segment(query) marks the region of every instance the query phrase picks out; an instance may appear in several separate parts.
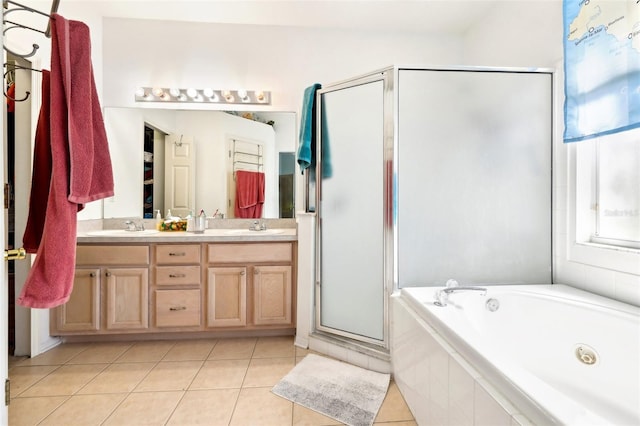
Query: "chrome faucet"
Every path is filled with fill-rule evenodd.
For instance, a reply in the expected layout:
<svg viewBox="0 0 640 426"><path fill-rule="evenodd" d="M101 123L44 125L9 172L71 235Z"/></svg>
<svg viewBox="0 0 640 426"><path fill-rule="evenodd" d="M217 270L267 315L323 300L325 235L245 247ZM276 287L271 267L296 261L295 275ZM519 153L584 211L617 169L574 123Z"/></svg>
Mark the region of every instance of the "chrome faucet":
<svg viewBox="0 0 640 426"><path fill-rule="evenodd" d="M253 225L248 229L255 231L263 231L267 229L266 223L264 221L261 223L257 220L256 219L253 223Z"/></svg>
<svg viewBox="0 0 640 426"><path fill-rule="evenodd" d="M128 220L124 222L126 228L124 228L128 231L143 231L145 230L143 221L138 224L137 225L134 221Z"/></svg>
<svg viewBox="0 0 640 426"><path fill-rule="evenodd" d="M443 289L437 291L434 296L435 300L434 305L443 307L448 305L448 299L450 294L455 292L472 291L477 291L482 293L480 294L485 296L487 289L483 287L467 286L458 286L457 283L453 286L450 286Z"/></svg>

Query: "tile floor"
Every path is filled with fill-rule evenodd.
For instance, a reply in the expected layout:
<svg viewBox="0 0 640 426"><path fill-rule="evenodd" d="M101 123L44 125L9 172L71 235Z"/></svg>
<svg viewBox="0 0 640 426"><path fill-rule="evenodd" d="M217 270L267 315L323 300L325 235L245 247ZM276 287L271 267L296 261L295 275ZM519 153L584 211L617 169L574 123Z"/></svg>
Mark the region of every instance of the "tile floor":
<svg viewBox="0 0 640 426"><path fill-rule="evenodd" d="M13 426L26 425L137 425L244 425L251 426L310 425L339 425L339 422L272 394L269 390L309 352L295 347L292 336L208 340L124 342L112 343L74 343L64 344L34 358L10 358L11 402L9 406L9 424ZM417 425L393 380L375 421L376 425L401 426Z"/></svg>

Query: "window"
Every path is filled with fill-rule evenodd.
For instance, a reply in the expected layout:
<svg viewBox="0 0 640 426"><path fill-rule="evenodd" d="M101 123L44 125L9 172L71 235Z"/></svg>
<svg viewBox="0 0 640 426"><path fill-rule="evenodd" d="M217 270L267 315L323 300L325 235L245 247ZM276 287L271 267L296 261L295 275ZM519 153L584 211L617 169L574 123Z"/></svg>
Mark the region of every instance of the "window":
<svg viewBox="0 0 640 426"><path fill-rule="evenodd" d="M577 201L578 225L581 229L576 234L578 242L583 242L635 249L640 249L640 130L634 130L601 137L589 141L581 142L578 147Z"/></svg>

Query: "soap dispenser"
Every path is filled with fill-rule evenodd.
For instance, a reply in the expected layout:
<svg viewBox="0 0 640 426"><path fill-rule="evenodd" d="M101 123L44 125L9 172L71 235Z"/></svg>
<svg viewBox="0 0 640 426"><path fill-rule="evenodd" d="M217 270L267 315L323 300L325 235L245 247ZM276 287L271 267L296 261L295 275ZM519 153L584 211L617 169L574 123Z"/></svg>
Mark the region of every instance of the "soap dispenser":
<svg viewBox="0 0 640 426"><path fill-rule="evenodd" d="M156 228L157 230L161 230L163 220L161 215L160 210L156 210Z"/></svg>

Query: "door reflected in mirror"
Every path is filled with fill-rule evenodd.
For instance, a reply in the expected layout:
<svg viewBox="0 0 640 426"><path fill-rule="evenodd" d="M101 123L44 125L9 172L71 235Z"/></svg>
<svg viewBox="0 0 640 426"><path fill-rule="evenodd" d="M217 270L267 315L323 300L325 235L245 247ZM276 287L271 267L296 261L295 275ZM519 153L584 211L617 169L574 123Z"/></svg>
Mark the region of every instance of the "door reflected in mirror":
<svg viewBox="0 0 640 426"><path fill-rule="evenodd" d="M204 111L108 107L104 114L114 170L115 196L104 201L103 218L126 217L154 217L158 209L163 217L170 205L179 206L172 214L185 215L191 210L198 212L203 209L209 217L215 213L226 218L234 218L234 172L240 167L237 163L234 170L233 151L234 142L258 146L262 154L262 171L264 175L264 202L262 213L263 218L294 217L295 207L295 175L296 113L290 112L229 113L220 111ZM174 167L171 175L167 174L167 163L172 161L167 149L168 139L177 144L181 140L192 140L191 153L194 161L192 170ZM186 184L192 176L194 190L189 195ZM180 183L180 187L171 187L172 178ZM247 113L252 119L238 115ZM167 194L174 195L171 203Z"/></svg>

